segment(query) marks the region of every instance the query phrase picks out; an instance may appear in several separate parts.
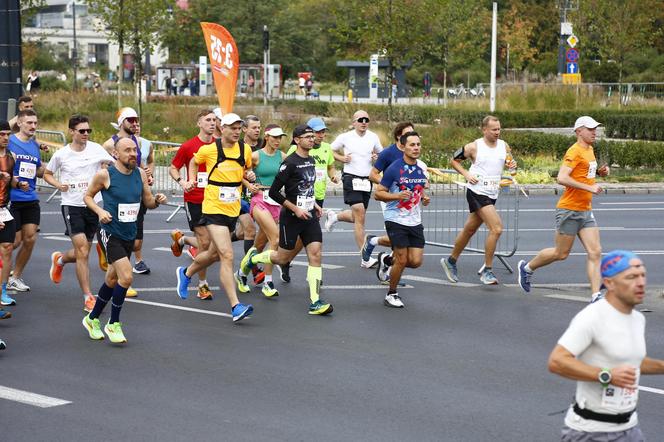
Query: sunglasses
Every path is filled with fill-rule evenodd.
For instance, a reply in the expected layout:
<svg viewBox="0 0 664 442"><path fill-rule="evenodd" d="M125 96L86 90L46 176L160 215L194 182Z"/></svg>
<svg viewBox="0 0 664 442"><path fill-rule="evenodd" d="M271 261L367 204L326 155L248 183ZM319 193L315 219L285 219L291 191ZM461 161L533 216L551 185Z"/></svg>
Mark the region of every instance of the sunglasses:
<svg viewBox="0 0 664 442"><path fill-rule="evenodd" d="M307 135L305 136L301 136L297 138L306 139L312 139L316 137L313 135Z"/></svg>
<svg viewBox="0 0 664 442"><path fill-rule="evenodd" d="M92 129L90 128L86 129L79 129L76 131L80 134L88 134L92 133Z"/></svg>
<svg viewBox="0 0 664 442"><path fill-rule="evenodd" d="M124 120L128 122L131 124L133 124L138 123L139 119L136 117L129 117Z"/></svg>
<svg viewBox="0 0 664 442"><path fill-rule="evenodd" d="M355 120L358 122L361 123L369 123L370 121L371 120L367 117L361 117Z"/></svg>

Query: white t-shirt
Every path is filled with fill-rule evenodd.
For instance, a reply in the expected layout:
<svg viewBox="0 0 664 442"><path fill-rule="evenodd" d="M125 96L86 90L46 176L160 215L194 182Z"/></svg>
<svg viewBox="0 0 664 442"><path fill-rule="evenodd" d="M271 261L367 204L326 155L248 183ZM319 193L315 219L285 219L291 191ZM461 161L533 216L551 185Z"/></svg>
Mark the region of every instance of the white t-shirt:
<svg viewBox="0 0 664 442"><path fill-rule="evenodd" d="M372 162L371 157L374 152L379 154L383 149L378 136L373 132L368 129L362 137L354 129L341 134L331 144L332 150L336 152L343 149L345 155L351 154L351 163L344 163L343 172L361 177L368 177L372 167Z"/></svg>
<svg viewBox="0 0 664 442"><path fill-rule="evenodd" d="M581 361L592 366L610 369L620 365L629 365L637 368L637 386L639 381L639 368L646 355L645 330L645 318L643 314L633 310L629 315L619 312L605 298L586 307L574 317L569 326L558 342ZM635 409L638 398L638 389L624 389L610 384L606 389L597 381L593 382L577 381L576 401L580 408L588 409L597 413L612 414L626 413ZM628 430L638 424L637 412L633 413L629 422L624 424L615 424L583 419L570 408L565 419L565 424L574 430L586 432L612 432Z"/></svg>
<svg viewBox="0 0 664 442"><path fill-rule="evenodd" d="M59 171L60 173L59 181L63 184L68 184L70 188L65 192L61 192L61 205L85 207L83 200L87 188L93 177L101 168L102 163L113 163L114 159L102 146L94 142L88 141L84 150L80 152L72 150L70 144L55 152L48 164L46 168L55 174ZM97 202L101 200L101 194L99 193L94 197Z"/></svg>
<svg viewBox="0 0 664 442"><path fill-rule="evenodd" d="M468 184L468 189L470 189L476 194L487 196L493 199L497 199L499 195L501 177L505 163L506 157L506 143L502 140L498 139L496 147L492 148L487 145L483 138L480 138L475 141L477 147L477 151L475 161L469 169L469 173L479 179L476 184Z"/></svg>

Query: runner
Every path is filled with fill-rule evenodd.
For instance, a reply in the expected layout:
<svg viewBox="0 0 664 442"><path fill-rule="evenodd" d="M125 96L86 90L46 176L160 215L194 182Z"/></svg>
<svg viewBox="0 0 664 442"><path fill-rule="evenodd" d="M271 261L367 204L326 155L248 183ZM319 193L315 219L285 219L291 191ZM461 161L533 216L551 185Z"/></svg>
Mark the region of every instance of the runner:
<svg viewBox="0 0 664 442"><path fill-rule="evenodd" d="M9 305L14 305L15 301L7 295L7 284L11 267L11 258L16 229L16 224L7 207L10 200L10 189L19 183L13 176L14 166L15 161L11 153L7 150L11 133L10 124L6 121L2 120L0 123L0 255L3 264L0 270L0 275L2 286L2 291L0 299L0 304L4 306ZM11 318L12 314L8 311L0 308L0 320ZM5 344L0 338L0 350L5 348Z"/></svg>
<svg viewBox="0 0 664 442"><path fill-rule="evenodd" d="M192 275L209 266L220 258L220 281L232 308L233 321L237 322L251 315L253 311L253 306L243 304L238 301L233 274L233 251L230 232L234 230L240 211L240 197L243 183L255 180L255 176L251 169L251 150L239 142L242 125L242 119L234 113L228 113L222 117L222 138L215 140L215 143L203 146L195 153L189 165L188 176L193 177L197 175L198 165L204 163L209 172L202 205L203 218L211 240L208 250L199 252L190 267L178 267L176 271L177 281L177 293L183 300L188 297L187 291ZM190 180L187 186L190 191L197 183Z"/></svg>
<svg viewBox="0 0 664 442"><path fill-rule="evenodd" d="M531 261L520 260L518 266L518 281L520 286L526 293L530 292L532 275L535 270L559 260L566 260L571 250L577 235L587 253L587 262L586 267L592 295L591 301L601 296L600 285L600 270L601 250L599 229L592 210L592 196L602 192L601 186L595 182L595 175L603 177L611 173L607 164L598 168L593 148L596 137L596 128L601 124L589 116L582 116L576 120L574 128L578 141L568 149L565 155L557 177L557 182L566 187L556 207L556 224L555 247L541 250Z"/></svg>
<svg viewBox="0 0 664 442"><path fill-rule="evenodd" d="M42 177L44 169L40 157L39 146L34 137L38 124L37 114L32 110L25 110L18 113L17 123L19 127L19 132L10 136L9 141L9 149L15 159L14 176L18 177L19 187L11 190L11 197L10 212L16 223L16 237L14 243L14 250L18 249L15 260L13 276L9 278L8 288L18 291L29 291L30 287L22 280L22 274L30 258L37 239L37 232L40 222L40 206L36 186L37 177Z"/></svg>
<svg viewBox="0 0 664 442"><path fill-rule="evenodd" d="M171 231L171 250L176 257L181 255L185 244L204 251L209 248L210 238L207 230L202 220L202 206L207 179L206 165L203 163L199 165L196 177L196 186L190 191L186 191L188 182L194 180L193 176L183 180L179 170L184 167L188 171L189 164L195 153L203 146L213 143L213 135L216 123L213 111L205 109L197 114L198 135L182 144L175 155L169 168L169 174L184 190L185 211L190 229L194 234L193 238L187 237L179 230ZM211 300L213 296L206 279L206 272L207 268L203 268L198 274L199 278L197 298L204 300Z"/></svg>
<svg viewBox="0 0 664 442"><path fill-rule="evenodd" d="M342 181L343 179L344 203L349 205L352 209L343 211L338 214L331 210L326 211L327 218L324 226L328 232L332 231L334 224L338 221L353 223L355 240L361 253L365 240L365 217L371 195L372 184L369 179L372 163L383 149L378 136L368 129L370 120L368 115L365 111L359 110L353 116L353 125L354 129L339 135L331 145L335 159L344 163ZM372 268L378 261L371 256L369 260L361 259L361 268Z"/></svg>
<svg viewBox="0 0 664 442"><path fill-rule="evenodd" d="M269 191L269 197L282 206L279 219L280 229L278 251L267 250L258 254L256 249L252 247L240 262L240 272L246 276L257 263L272 264L284 264L293 260L297 240L301 239L306 251L309 265L307 275L310 297L309 315L325 315L333 312L333 306L320 299L320 283L322 279L321 256L322 233L319 221L323 209L315 203L314 185L316 178L315 161L308 155L314 144L315 133L308 125L299 125L294 129L293 137L297 145L297 150L283 161ZM281 192L283 187L285 196Z"/></svg>
<svg viewBox="0 0 664 442"><path fill-rule="evenodd" d="M101 224L101 235L107 255L109 266L105 279L99 290L92 312L85 316L82 321L91 339L100 340L104 338L100 325L99 317L107 303L111 301L111 316L103 330L112 343L127 343L120 320L120 312L124 302L126 293L132 282L133 277L130 258L137 230L136 224L141 201L151 210L166 202L166 196L160 193L153 196L149 188L145 171L138 166L138 151L134 142L128 138L120 138L115 145L114 151L116 160L113 165L96 173L84 197L87 207L96 213ZM98 192L102 193L104 208L99 207L93 199Z"/></svg>
<svg viewBox="0 0 664 442"><path fill-rule="evenodd" d="M141 129L140 120L135 134L137 138L141 154L139 155L140 161L139 165L146 173L149 187L154 184L154 170L155 166L154 159L154 149L152 143L148 140L140 136ZM132 272L139 274L149 274L150 270L143 258L142 249L144 234L144 219L147 209L144 205L141 205L137 221L137 233L133 250L135 259L135 263Z"/></svg>
<svg viewBox="0 0 664 442"><path fill-rule="evenodd" d="M34 104L32 96L20 96L17 100L17 106L18 112L25 110L34 110ZM18 114L9 120L9 124L13 133L19 132L19 127L17 123Z"/></svg>
<svg viewBox="0 0 664 442"><path fill-rule="evenodd" d="M65 225L65 234L69 236L73 247L64 253L58 251L52 252L51 259L50 279L56 284L60 283L65 263L76 263L76 275L83 294L85 312L90 312L94 306L95 299L91 291L88 258L92 242L99 227L99 220L95 212L88 208L83 200L91 178L106 164L112 164L114 160L102 146L89 140L92 130L87 116L75 115L69 119L68 126L72 142L54 153L44 172L44 180L61 191L61 209ZM101 194L94 196L96 202L101 201ZM54 176L60 171L59 180Z"/></svg>
<svg viewBox="0 0 664 442"><path fill-rule="evenodd" d="M307 125L313 129L315 134L314 145L310 153L310 157L314 159L316 170L316 181L314 186L316 203L322 208L324 207L324 201L326 193L327 181L328 179L336 184L340 183L334 163L335 159L330 144L324 141L327 131L327 127L322 118L314 117L307 121ZM280 279L286 283L291 282L290 273L291 263L286 264L278 267L280 271ZM301 241L297 242L295 255L299 254L303 247ZM290 155L296 150L297 146L294 142L286 154Z"/></svg>
<svg viewBox="0 0 664 442"><path fill-rule="evenodd" d="M576 381L575 403L570 406L565 417L561 440L570 442L593 441L645 441L644 437L638 425L637 407L640 376L646 374L664 374L664 361L647 357L645 337L645 316L634 308L643 302L646 292L646 269L641 259L633 253L625 250L616 250L605 255L601 262L601 275L607 290L605 298L587 306L575 316L553 350L549 358L548 367L551 372Z"/></svg>
<svg viewBox="0 0 664 442"><path fill-rule="evenodd" d="M421 215L420 203L425 206L429 205L430 199L425 192L428 182L426 167L422 167L418 160L421 153L421 143L419 135L414 130L401 136L400 141L404 148L402 159L393 162L385 171L380 183L377 187L375 194L375 198L386 203L383 213L385 221L385 226L393 251L392 256L380 260L390 268L389 273L389 288L384 300L386 306L403 309L404 305L399 295L397 289L404 268L418 268L422 264L425 241ZM385 275L380 274L383 268L379 266L377 272L379 279L387 279Z"/></svg>
<svg viewBox="0 0 664 442"><path fill-rule="evenodd" d="M486 116L482 121L482 127L483 137L468 144L456 151L451 161L452 167L467 180L466 197L470 214L462 230L457 236L453 250L448 258L441 258L441 265L449 281L455 283L459 281L457 267L457 260L472 237L483 224L487 225L488 234L485 241L484 264L479 280L486 285L494 285L499 283L491 268L497 244L502 232L502 222L495 205L500 192L500 183L504 167L507 161L509 169L516 169L516 163L513 159L506 161L511 152L509 145L500 139L501 125L499 120L493 116ZM468 158L472 163L470 169L466 171L461 162Z"/></svg>

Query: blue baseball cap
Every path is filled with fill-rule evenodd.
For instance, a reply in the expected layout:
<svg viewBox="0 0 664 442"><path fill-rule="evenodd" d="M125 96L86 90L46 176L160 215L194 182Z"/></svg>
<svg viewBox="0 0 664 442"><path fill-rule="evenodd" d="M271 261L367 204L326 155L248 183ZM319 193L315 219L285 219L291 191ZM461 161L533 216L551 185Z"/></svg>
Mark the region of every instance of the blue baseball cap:
<svg viewBox="0 0 664 442"><path fill-rule="evenodd" d="M633 259L640 259L635 253L625 250L615 250L608 253L602 258L601 265L601 276L604 278L610 278L630 268L630 261Z"/></svg>
<svg viewBox="0 0 664 442"><path fill-rule="evenodd" d="M307 121L307 125L311 128L316 132L327 129L327 128L322 118L316 117L314 117Z"/></svg>

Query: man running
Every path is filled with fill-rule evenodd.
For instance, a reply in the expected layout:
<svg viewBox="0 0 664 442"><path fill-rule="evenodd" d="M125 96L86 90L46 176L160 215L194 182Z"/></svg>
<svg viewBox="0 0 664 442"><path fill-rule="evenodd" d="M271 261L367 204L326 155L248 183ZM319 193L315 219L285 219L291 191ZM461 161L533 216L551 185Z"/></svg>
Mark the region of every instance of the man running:
<svg viewBox="0 0 664 442"><path fill-rule="evenodd" d="M85 312L91 312L96 300L91 291L88 258L92 242L99 227L99 220L95 212L86 206L84 199L91 178L106 164L111 164L115 161L102 146L89 140L92 130L87 116L75 115L69 119L68 126L72 142L54 153L44 172L44 180L61 191L61 209L65 225L65 234L69 236L73 247L64 253L58 251L52 252L51 259L50 279L56 284L60 283L64 266L68 263L76 263L76 275L83 294ZM101 201L101 194L94 196L96 202ZM59 180L54 176L59 172Z"/></svg>
<svg viewBox="0 0 664 442"><path fill-rule="evenodd" d="M40 222L40 206L36 186L37 177L42 177L44 169L40 156L40 148L34 137L38 124L37 114L32 110L25 110L18 113L17 123L19 127L19 132L10 136L9 141L9 150L15 157L14 175L18 179L19 187L11 190L11 197L10 212L16 223L16 236L13 249L20 247L16 255L13 276L9 278L8 288L18 291L29 291L30 287L22 279L23 272L32 254L37 238L37 232Z"/></svg>
<svg viewBox="0 0 664 442"><path fill-rule="evenodd" d="M31 96L20 96L17 101L17 106L18 112L25 110L34 110L34 104L33 100ZM18 119L18 114L9 120L9 124L13 133L19 132L19 127L17 123Z"/></svg>
<svg viewBox="0 0 664 442"><path fill-rule="evenodd" d="M596 175L603 177L608 175L610 171L608 165L603 165L599 168L592 148L596 138L596 129L601 124L588 115L577 118L574 128L578 140L566 152L557 177L557 182L566 187L556 207L556 231L554 247L541 250L536 257L528 262L521 260L518 265L518 283L526 293L530 292L532 275L535 270L559 260L566 260L571 250L577 235L587 253L586 268L593 300L600 296L600 270L601 250L599 229L592 210L592 196L602 192L602 187L594 181Z"/></svg>
<svg viewBox="0 0 664 442"><path fill-rule="evenodd" d="M181 255L185 244L204 251L209 248L210 238L202 219L202 205L204 197L204 191L207 184L207 175L205 163L199 164L196 177L188 176L183 180L179 170L184 167L188 171L189 164L194 155L202 146L212 144L216 118L214 112L206 109L200 112L197 116L198 135L182 144L175 155L169 168L169 174L184 190L185 211L190 229L194 234L194 238L187 237L178 229L171 232L172 243L171 248L172 252L176 257ZM213 296L206 279L206 272L207 268L203 268L198 274L199 278L197 297L202 300L211 300ZM189 182L195 180L196 184L190 191L186 191Z"/></svg>
<svg viewBox="0 0 664 442"><path fill-rule="evenodd" d="M141 203L151 210L166 202L166 196L160 193L153 196L149 188L145 171L138 166L136 143L128 138L119 138L115 145L114 151L116 160L113 165L96 173L84 197L87 207L96 213L101 224L101 235L109 265L104 281L99 290L92 312L85 316L82 322L91 339L96 340L104 339L104 332L112 343L127 343L120 320L120 312L124 302L127 290L130 286L133 278L130 258L134 245L135 236L137 231L137 218ZM102 334L99 318L104 308L111 301L111 314ZM104 204L104 208L99 207L93 198L101 191Z"/></svg>
<svg viewBox="0 0 664 442"><path fill-rule="evenodd" d="M507 156L511 151L509 145L500 139L501 127L500 121L495 116L486 116L482 121L482 127L483 137L468 144L456 151L451 161L452 167L467 180L466 197L470 214L462 230L456 238L454 247L449 257L441 259L441 265L449 281L455 283L459 281L457 267L457 260L472 237L483 224L487 225L488 234L485 241L484 264L479 280L486 285L494 285L499 283L491 268L497 244L502 232L502 221L495 207L500 191L501 176L506 163ZM472 164L468 171L460 163L466 159L470 160ZM508 167L516 169L516 163L512 159Z"/></svg>
<svg viewBox="0 0 664 442"><path fill-rule="evenodd" d="M279 247L276 251L267 250L258 254L256 249L252 247L240 262L240 271L246 276L257 263L281 265L292 261L295 255L295 249L298 238L303 242L308 258L307 278L310 296L309 315L325 315L333 312L333 306L320 298L320 283L322 279L321 256L322 234L319 219L322 214L322 208L316 204L314 186L316 178L315 161L308 155L314 144L315 133L308 125L299 125L294 129L293 137L297 145L297 150L283 161L269 191L269 197L282 206L279 218L280 231L279 238ZM284 188L284 195L280 192Z"/></svg>
<svg viewBox="0 0 664 442"><path fill-rule="evenodd" d="M10 124L6 121L2 120L0 123L0 255L3 264L0 270L0 275L2 286L2 293L0 299L0 304L4 306L10 305L14 305L15 301L7 295L7 284L11 268L11 259L16 229L16 222L13 218L8 208L11 188L16 186L18 182L13 175L15 160L8 150L9 140L11 133ZM8 311L0 308L0 320L11 318L12 314ZM4 346L4 342L0 341L0 350Z"/></svg>
<svg viewBox="0 0 664 442"><path fill-rule="evenodd" d="M646 292L646 269L641 259L631 251L616 250L605 255L601 262L601 275L607 290L605 298L587 306L575 316L553 350L549 358L548 367L551 372L576 381L575 403L570 406L565 417L562 437L562 441L645 441L638 424L637 408L640 376L646 374L664 374L664 360L647 357L645 337L645 316L634 308L643 302Z"/></svg>
<svg viewBox="0 0 664 442"><path fill-rule="evenodd" d="M344 203L350 206L350 210L346 210L337 214L331 210L326 211L327 218L324 227L330 232L337 221L354 223L354 234L356 243L361 252L365 239L365 217L371 195L372 185L369 179L372 163L383 149L378 136L368 129L370 120L367 112L360 110L353 115L353 129L338 136L331 146L336 160L344 163L342 179L343 183ZM370 257L369 261L362 258L361 267L370 268L377 263L376 259Z"/></svg>
<svg viewBox="0 0 664 442"><path fill-rule="evenodd" d="M404 268L418 268L422 264L425 241L423 225L422 226L420 203L425 206L429 205L430 199L424 191L428 185L426 167L422 167L418 160L421 154L421 142L418 133L413 131L401 136L400 142L404 149L402 159L393 162L385 171L380 183L377 187L375 194L375 199L386 203L383 213L385 221L385 226L393 251L392 256L381 260L391 267L389 274L389 289L384 301L385 306L403 309L404 305L399 295L397 289ZM385 275L380 275L381 266L377 272L380 279L387 279Z"/></svg>
<svg viewBox="0 0 664 442"><path fill-rule="evenodd" d="M231 240L231 233L235 228L240 211L240 204L243 181L247 182L255 179L254 173L250 170L252 166L251 151L246 145L238 143L242 127L242 120L237 114L229 113L224 115L221 122L222 138L215 140L215 143L200 147L190 162L188 172L190 177L196 176L199 164L205 164L208 177L202 206L203 218L211 240L208 250L199 252L190 267L178 267L176 271L177 281L177 293L183 300L188 297L188 286L193 275L220 259L220 281L229 301L234 323L252 315L253 306L240 303L237 296L233 272L233 250ZM196 184L192 180L188 184L188 189L192 189Z"/></svg>

